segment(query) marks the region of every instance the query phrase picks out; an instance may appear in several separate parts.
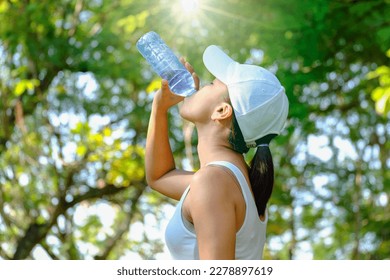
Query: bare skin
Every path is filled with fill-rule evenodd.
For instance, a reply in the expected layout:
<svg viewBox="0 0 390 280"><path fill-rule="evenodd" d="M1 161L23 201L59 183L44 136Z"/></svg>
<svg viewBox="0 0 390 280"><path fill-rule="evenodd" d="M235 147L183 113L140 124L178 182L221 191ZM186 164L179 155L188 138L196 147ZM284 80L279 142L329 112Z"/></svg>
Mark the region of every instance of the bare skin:
<svg viewBox="0 0 390 280"><path fill-rule="evenodd" d="M190 190L184 201L182 213L186 219L194 224L198 243L200 259L234 259L236 234L244 222L246 206L241 190L234 176L229 171L221 166L206 165L213 161L227 161L232 163L240 169L249 184L248 173L248 168L242 154L235 152L231 147L228 141L233 110L230 104L226 102L224 98L227 93L227 86L216 79L214 82L201 88L197 93L185 99L175 95L170 91L167 81L163 80L161 89L157 91L154 99L149 123L146 147L146 177L149 185L155 190L171 198L179 200L186 188L190 185ZM169 108L183 101L180 112L183 118L194 123L198 132L198 154L201 165L199 170L195 173L176 169L168 137L168 122L167 115ZM192 74L195 82L196 88L199 89L199 79L190 64L182 59L182 62Z"/></svg>

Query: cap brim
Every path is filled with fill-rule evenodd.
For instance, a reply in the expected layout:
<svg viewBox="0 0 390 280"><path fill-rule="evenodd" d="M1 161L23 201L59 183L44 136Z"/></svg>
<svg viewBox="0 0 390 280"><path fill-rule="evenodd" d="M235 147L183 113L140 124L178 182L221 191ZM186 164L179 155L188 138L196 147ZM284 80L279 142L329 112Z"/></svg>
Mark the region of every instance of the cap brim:
<svg viewBox="0 0 390 280"><path fill-rule="evenodd" d="M218 79L227 85L228 83L228 71L229 65L230 65L236 61L233 60L225 53L218 47L214 45L209 45L206 49L203 54L203 60L204 64L210 73L212 74Z"/></svg>

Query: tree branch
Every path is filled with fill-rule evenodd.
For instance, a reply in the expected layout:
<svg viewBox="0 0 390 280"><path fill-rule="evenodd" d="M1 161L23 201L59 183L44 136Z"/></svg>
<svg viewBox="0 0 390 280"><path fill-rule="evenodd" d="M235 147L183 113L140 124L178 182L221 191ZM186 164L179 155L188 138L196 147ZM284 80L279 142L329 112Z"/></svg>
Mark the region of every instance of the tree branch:
<svg viewBox="0 0 390 280"><path fill-rule="evenodd" d="M99 189L95 188L91 188L85 193L74 197L71 202L66 202L64 197L60 200L50 219L45 223L39 223L36 221L30 224L26 231L24 236L20 240L14 255L12 259L26 259L36 244L40 243L42 240L48 233L54 224L56 224L58 217L66 212L70 208L83 201L87 200L91 200L104 197L113 195L128 189L128 187L117 187L113 185L107 185L103 188ZM134 186L146 185L145 181L135 181L131 184Z"/></svg>
<svg viewBox="0 0 390 280"><path fill-rule="evenodd" d="M25 235L19 240L18 245L13 257L11 258L14 260L26 259L28 257L35 245L39 243L47 233L49 229L49 225L47 223L43 224L40 224L36 222L35 222L31 224L30 225L26 231Z"/></svg>
<svg viewBox="0 0 390 280"><path fill-rule="evenodd" d="M104 251L100 254L95 256L94 259L99 260L103 260L107 259L110 253L115 247L116 245L127 231L128 231L134 217L137 212L138 201L145 189L144 187L137 187L136 190L136 194L129 200L128 201L131 206L129 211L127 213L125 222L121 224L121 225L116 233L113 237L107 239L105 243L107 244Z"/></svg>
<svg viewBox="0 0 390 280"><path fill-rule="evenodd" d="M51 259L55 260L59 260L60 259L57 255L56 256L53 252L50 247L47 243L48 242L44 241L40 244L42 247L51 258Z"/></svg>

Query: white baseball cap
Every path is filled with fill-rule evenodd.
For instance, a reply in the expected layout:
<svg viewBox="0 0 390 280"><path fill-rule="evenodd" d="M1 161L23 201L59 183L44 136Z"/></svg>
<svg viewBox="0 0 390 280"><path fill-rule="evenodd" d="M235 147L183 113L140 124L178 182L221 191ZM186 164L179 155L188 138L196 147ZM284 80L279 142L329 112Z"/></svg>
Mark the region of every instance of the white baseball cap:
<svg viewBox="0 0 390 280"><path fill-rule="evenodd" d="M248 64L240 64L232 59L217 46L211 45L204 50L203 59L204 64L209 71L213 75L222 82L227 85L229 95L239 127L246 143L247 147L255 147L262 142L262 138L272 134L279 135L283 128L287 118L289 104L284 88L274 74L262 67Z"/></svg>

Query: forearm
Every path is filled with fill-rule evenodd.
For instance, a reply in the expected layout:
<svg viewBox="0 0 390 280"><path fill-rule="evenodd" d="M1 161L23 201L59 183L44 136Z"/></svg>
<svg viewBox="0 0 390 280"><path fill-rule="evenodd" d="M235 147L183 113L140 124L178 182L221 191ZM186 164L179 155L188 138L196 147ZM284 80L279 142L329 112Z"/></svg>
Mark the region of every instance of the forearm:
<svg viewBox="0 0 390 280"><path fill-rule="evenodd" d="M148 128L146 145L145 166L146 178L149 185L150 185L171 170L175 169L175 164L171 148L169 143L168 130L168 111L165 109L161 109L153 103L153 105Z"/></svg>

